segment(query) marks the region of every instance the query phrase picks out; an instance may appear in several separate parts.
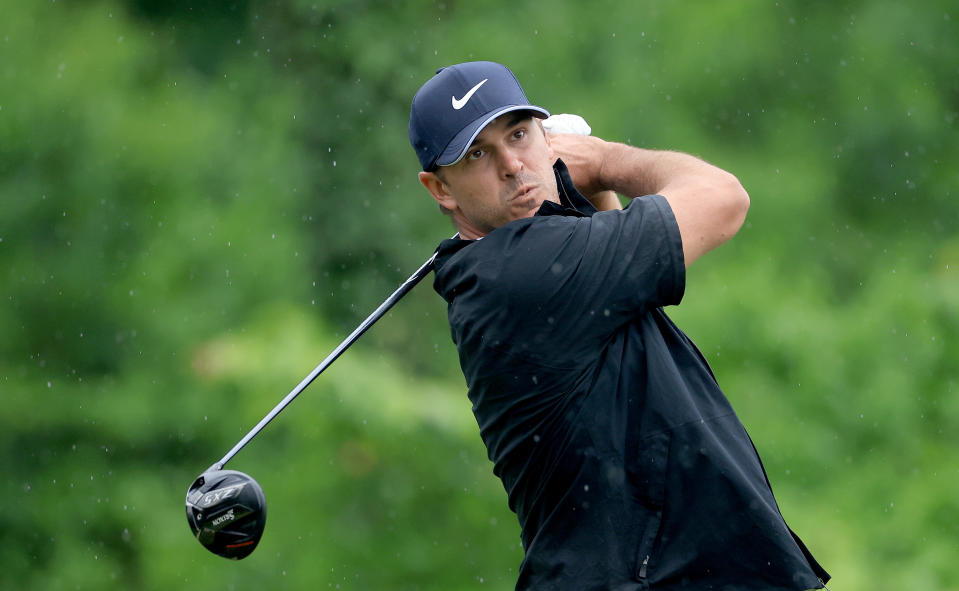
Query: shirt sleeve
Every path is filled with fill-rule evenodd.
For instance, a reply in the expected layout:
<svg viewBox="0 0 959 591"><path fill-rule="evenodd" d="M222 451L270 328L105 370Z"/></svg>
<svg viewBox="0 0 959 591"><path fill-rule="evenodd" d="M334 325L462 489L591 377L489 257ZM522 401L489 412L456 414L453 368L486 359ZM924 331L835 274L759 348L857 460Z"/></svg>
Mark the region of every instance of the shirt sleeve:
<svg viewBox="0 0 959 591"><path fill-rule="evenodd" d="M507 308L505 316L513 320L512 345L527 343L526 351L553 364L567 364L581 357L586 350L596 350L618 329L652 309L681 302L685 286L685 266L679 229L669 204L661 195L634 198L624 210L603 211L586 218L555 216L540 218L512 236L506 252L511 261L501 267L506 291L503 302Z"/></svg>

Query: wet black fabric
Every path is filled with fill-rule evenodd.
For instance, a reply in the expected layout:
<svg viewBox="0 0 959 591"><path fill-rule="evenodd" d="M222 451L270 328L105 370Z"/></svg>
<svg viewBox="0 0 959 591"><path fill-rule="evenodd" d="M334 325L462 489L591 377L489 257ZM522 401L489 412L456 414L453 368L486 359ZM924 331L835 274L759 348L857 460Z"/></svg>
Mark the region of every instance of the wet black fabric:
<svg viewBox="0 0 959 591"><path fill-rule="evenodd" d="M573 187L564 165L556 163L562 205L546 203L534 218L513 221L477 241L449 240L439 245L434 287L447 301L449 320L481 435L521 526L525 553L516 588L557 591L671 589L800 590L820 587L829 578L783 521L756 450L697 347L669 319L661 307L679 304L685 290L685 268L679 231L667 200L656 195L636 198L624 210L597 212Z"/></svg>

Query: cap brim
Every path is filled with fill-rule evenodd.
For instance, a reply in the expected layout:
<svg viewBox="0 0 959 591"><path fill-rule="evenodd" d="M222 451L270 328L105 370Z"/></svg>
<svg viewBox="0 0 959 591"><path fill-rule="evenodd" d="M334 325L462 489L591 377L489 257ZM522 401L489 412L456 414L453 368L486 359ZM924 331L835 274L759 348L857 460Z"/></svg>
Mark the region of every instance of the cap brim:
<svg viewBox="0 0 959 591"><path fill-rule="evenodd" d="M477 136L488 124L498 117L509 112L525 110L531 112L535 116L542 119L550 117L550 113L543 108L531 105L511 105L492 111L484 117L479 118L459 132L450 142L445 149L436 160L436 166L450 166L455 164L463 158Z"/></svg>

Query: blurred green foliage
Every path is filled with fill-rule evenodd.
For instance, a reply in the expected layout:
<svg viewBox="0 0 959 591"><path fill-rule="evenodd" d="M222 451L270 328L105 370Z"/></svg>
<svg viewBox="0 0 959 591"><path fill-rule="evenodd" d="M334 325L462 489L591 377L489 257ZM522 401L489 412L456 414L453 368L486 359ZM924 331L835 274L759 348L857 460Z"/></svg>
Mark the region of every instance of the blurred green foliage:
<svg viewBox="0 0 959 591"><path fill-rule="evenodd" d="M749 219L737 238L690 269L686 301L670 313L700 345L757 444L786 517L834 576L834 589L958 589L959 540L959 133L959 13L951 2L691 2L498 3L297 1L4 1L0 3L0 462L0 589L322 588L396 590L511 588L521 556L517 526L480 443L447 329L443 302L424 284L409 295L230 464L257 477L271 506L265 537L252 557L234 564L209 554L189 537L182 497L193 478L226 451L453 231L420 187L406 129L410 97L438 66L489 58L512 66L532 99L556 112L578 112L606 139L695 153L737 174L753 197Z"/></svg>

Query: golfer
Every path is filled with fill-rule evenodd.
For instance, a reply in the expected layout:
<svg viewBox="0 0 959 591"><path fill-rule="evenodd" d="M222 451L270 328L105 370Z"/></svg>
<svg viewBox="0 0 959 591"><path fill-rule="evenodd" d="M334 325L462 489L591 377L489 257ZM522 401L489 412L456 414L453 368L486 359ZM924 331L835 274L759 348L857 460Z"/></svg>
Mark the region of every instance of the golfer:
<svg viewBox="0 0 959 591"><path fill-rule="evenodd" d="M421 166L420 181L456 226L460 237L440 243L435 264L435 288L448 303L448 317L481 435L520 524L524 555L515 589L548 591L629 590L803 590L824 587L829 576L782 518L758 454L699 350L662 310L679 304L686 288L686 267L733 236L744 221L750 197L733 175L685 153L639 149L589 136L546 134L541 120L550 113L531 104L510 69L492 62L471 62L442 69L419 89L412 102L409 133ZM610 191L633 198L624 210Z"/></svg>

